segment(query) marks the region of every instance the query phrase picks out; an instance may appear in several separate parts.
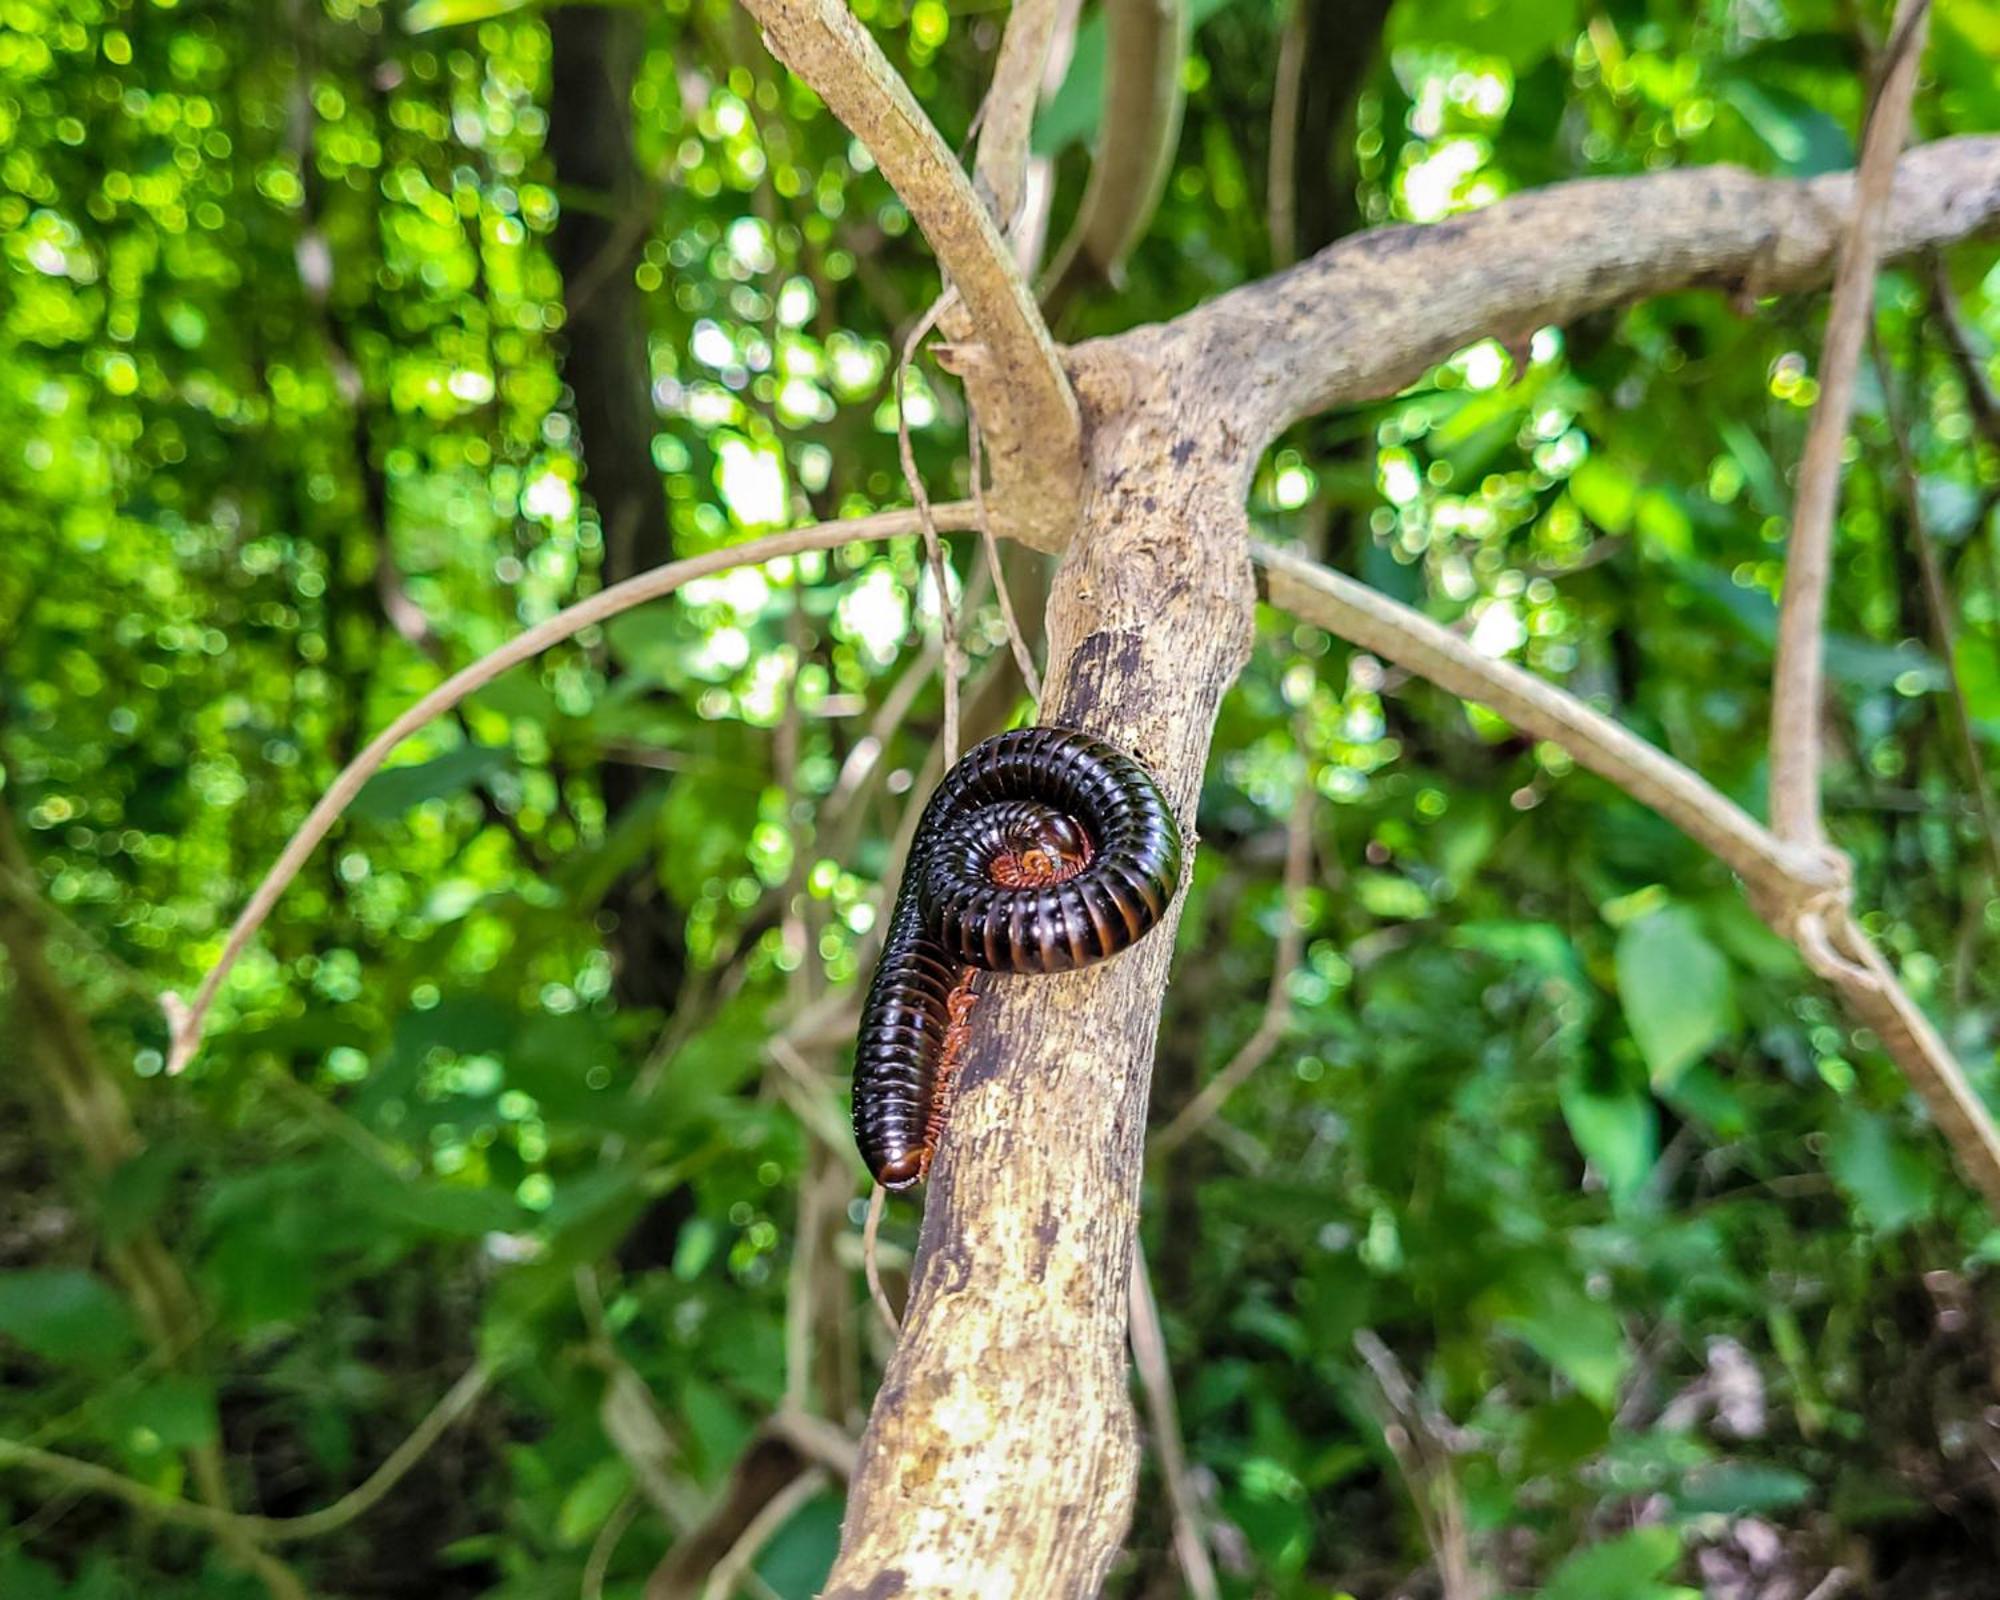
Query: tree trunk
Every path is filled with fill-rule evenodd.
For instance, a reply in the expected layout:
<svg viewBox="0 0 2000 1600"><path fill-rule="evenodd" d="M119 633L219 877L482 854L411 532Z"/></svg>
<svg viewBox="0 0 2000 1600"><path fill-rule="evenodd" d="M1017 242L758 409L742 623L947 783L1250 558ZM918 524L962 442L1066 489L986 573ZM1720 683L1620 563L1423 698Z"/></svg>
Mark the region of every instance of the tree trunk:
<svg viewBox="0 0 2000 1600"><path fill-rule="evenodd" d="M552 63L548 147L563 199L550 251L563 276L566 319L563 370L579 428L585 487L596 507L604 539L603 580L609 585L671 560L673 553L664 487L651 451L656 422L652 401L648 326L631 267L646 236L647 197L632 146L631 92L644 40L645 16L631 7L578 4L549 11ZM622 878L605 900L618 922L609 936L620 1003L654 1009L671 1009L679 994L686 964L684 911L667 900L649 860ZM614 763L604 767L601 782L608 815L615 820L659 781L638 769Z"/></svg>
<svg viewBox="0 0 2000 1600"><path fill-rule="evenodd" d="M1133 951L1079 974L989 983L954 1102L949 1135L929 1186L911 1305L863 1444L828 1600L898 1595L1067 1597L1095 1594L1130 1522L1136 1476L1136 1434L1125 1379L1126 1286L1135 1240L1154 1043L1181 900ZM1208 407L1203 391L1148 354L1083 354L1079 393L1089 427L1081 529L1058 571L1048 611L1051 655L1041 721L1095 733L1138 755L1159 778L1192 845L1195 802L1221 697L1247 660L1254 627L1244 499L1256 449Z"/></svg>

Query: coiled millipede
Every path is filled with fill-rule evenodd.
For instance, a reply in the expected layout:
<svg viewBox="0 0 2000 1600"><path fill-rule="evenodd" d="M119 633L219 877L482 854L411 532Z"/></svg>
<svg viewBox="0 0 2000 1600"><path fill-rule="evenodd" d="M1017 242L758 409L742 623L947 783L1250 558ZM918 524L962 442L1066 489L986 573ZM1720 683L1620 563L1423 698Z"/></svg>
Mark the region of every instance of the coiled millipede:
<svg viewBox="0 0 2000 1600"><path fill-rule="evenodd" d="M883 951L863 1008L854 1074L853 1123L861 1155L878 1181L891 1191L909 1188L927 1176L949 1109L951 1081L969 1034L973 972L1057 973L1096 963L1131 946L1161 920L1179 883L1183 847L1176 819L1150 774L1137 761L1096 738L1063 728L1035 727L999 734L974 748L950 770L926 806L913 840Z"/></svg>

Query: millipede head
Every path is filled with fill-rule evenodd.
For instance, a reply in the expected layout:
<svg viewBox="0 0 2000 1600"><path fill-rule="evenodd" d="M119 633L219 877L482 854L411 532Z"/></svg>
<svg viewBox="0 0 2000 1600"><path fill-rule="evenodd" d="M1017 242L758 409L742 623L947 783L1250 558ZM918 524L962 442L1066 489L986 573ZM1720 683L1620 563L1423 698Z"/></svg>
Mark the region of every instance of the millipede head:
<svg viewBox="0 0 2000 1600"><path fill-rule="evenodd" d="M900 1192L914 1187L923 1180L927 1172L931 1153L928 1148L919 1148L885 1161L875 1175L887 1191Z"/></svg>
<svg viewBox="0 0 2000 1600"><path fill-rule="evenodd" d="M1033 830L1009 842L1012 847L995 856L987 872L993 882L1003 888L1041 888L1064 882L1086 868L1095 855L1093 840L1080 822L1067 815L1053 812L1037 817Z"/></svg>

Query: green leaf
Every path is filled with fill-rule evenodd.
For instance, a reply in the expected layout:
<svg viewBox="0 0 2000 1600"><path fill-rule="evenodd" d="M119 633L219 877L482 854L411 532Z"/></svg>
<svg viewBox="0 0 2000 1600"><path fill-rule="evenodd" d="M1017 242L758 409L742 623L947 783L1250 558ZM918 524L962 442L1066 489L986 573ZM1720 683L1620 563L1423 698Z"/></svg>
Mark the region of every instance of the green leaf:
<svg viewBox="0 0 2000 1600"><path fill-rule="evenodd" d="M1954 662L1960 687L1965 697L1968 711L1975 721L2000 725L2000 654L1991 640L1968 631L1959 635L1954 648Z"/></svg>
<svg viewBox="0 0 2000 1600"><path fill-rule="evenodd" d="M349 808L351 815L378 822L393 820L423 801L460 795L478 782L513 766L513 752L503 747L467 743L427 762L387 769L368 780Z"/></svg>
<svg viewBox="0 0 2000 1600"><path fill-rule="evenodd" d="M32 1268L0 1273L0 1333L52 1363L95 1369L114 1366L129 1354L137 1338L127 1305L111 1288L88 1272L74 1269Z"/></svg>
<svg viewBox="0 0 2000 1600"><path fill-rule="evenodd" d="M1696 1591L1663 1585L1658 1582L1681 1557L1680 1536L1670 1528L1654 1524L1572 1554L1552 1573L1541 1600L1663 1600L1699 1600Z"/></svg>
<svg viewBox="0 0 2000 1600"><path fill-rule="evenodd" d="M539 664L530 662L510 670L477 691L470 699L474 707L492 712L513 721L523 721L546 729L558 722L562 715L554 694L541 683Z"/></svg>
<svg viewBox="0 0 2000 1600"><path fill-rule="evenodd" d="M1068 70L1058 91L1036 116L1032 144L1035 155L1054 156L1075 143L1086 143L1094 138L1101 122L1104 78L1108 49L1105 11L1098 7L1078 28ZM1233 0L1191 0L1189 12L1191 30L1230 4Z"/></svg>
<svg viewBox="0 0 2000 1600"><path fill-rule="evenodd" d="M1354 893L1360 904L1373 916L1391 921L1411 921L1430 917L1435 907L1421 886L1409 878L1382 871L1364 870L1356 874L1353 880Z"/></svg>
<svg viewBox="0 0 2000 1600"><path fill-rule="evenodd" d="M1502 1331L1519 1337L1572 1382L1578 1391L1607 1410L1614 1404L1619 1385L1631 1361L1619 1320L1610 1306L1587 1296L1572 1280L1547 1272L1528 1284L1513 1284L1505 1295L1506 1309L1496 1322Z"/></svg>
<svg viewBox="0 0 2000 1600"><path fill-rule="evenodd" d="M404 13L403 24L405 31L416 34L443 28L481 22L525 8L535 0L415 0Z"/></svg>
<svg viewBox="0 0 2000 1600"><path fill-rule="evenodd" d="M1636 526L1649 549L1672 558L1685 558L1693 553L1693 522L1678 493L1659 488L1647 488L1637 498L1635 509Z"/></svg>
<svg viewBox="0 0 2000 1600"><path fill-rule="evenodd" d="M1739 420L1724 418L1717 421L1717 433L1743 472L1753 506L1765 515L1784 515L1791 498L1764 443Z"/></svg>
<svg viewBox="0 0 2000 1600"><path fill-rule="evenodd" d="M1886 1117L1850 1107L1829 1138L1826 1156L1828 1169L1870 1226L1883 1233L1897 1232L1930 1211L1936 1195L1936 1168L1896 1135Z"/></svg>
<svg viewBox="0 0 2000 1600"><path fill-rule="evenodd" d="M823 1592L838 1548L843 1504L838 1497L824 1493L811 1499L780 1528L756 1563L756 1570L784 1600L807 1600Z"/></svg>
<svg viewBox="0 0 2000 1600"><path fill-rule="evenodd" d="M1392 48L1433 45L1502 58L1519 71L1564 46L1576 30L1576 0L1428 0L1425 4L1396 7L1390 16L1389 41Z"/></svg>
<svg viewBox="0 0 2000 1600"><path fill-rule="evenodd" d="M1824 651L1827 670L1832 677L1849 688L1864 690L1914 686L1920 692L1937 690L1947 682L1943 662L1917 643L1907 640L1889 644L1838 632L1827 635ZM1726 611L1748 636L1769 650L1775 643L1778 615L1776 603L1765 589L1738 584L1727 574L1689 564L1682 567L1682 576L1692 587Z"/></svg>
<svg viewBox="0 0 2000 1600"><path fill-rule="evenodd" d="M1975 125L1989 127L2000 125L2000 76L1994 72L1993 63L2000 58L2000 9L1987 0L1961 0L1937 7L1934 31L1934 55L1939 75L1952 97L1963 99Z"/></svg>
<svg viewBox="0 0 2000 1600"><path fill-rule="evenodd" d="M1721 98L1737 111L1747 125L1771 150L1784 173L1797 176L1813 176L1852 168L1855 159L1853 145L1845 129L1829 114L1784 89L1744 76L1732 76L1721 83Z"/></svg>
<svg viewBox="0 0 2000 1600"><path fill-rule="evenodd" d="M1629 473L1601 457L1591 456L1579 466L1568 481L1568 492L1580 511L1608 534L1623 534L1631 525L1639 489Z"/></svg>
<svg viewBox="0 0 2000 1600"><path fill-rule="evenodd" d="M100 1214L107 1243L122 1244L157 1215L173 1182L192 1160L192 1150L179 1141L164 1138L113 1170L106 1179L100 1197Z"/></svg>
<svg viewBox="0 0 2000 1600"><path fill-rule="evenodd" d="M1581 1463L1605 1449L1611 1438L1611 1419L1606 1410L1583 1396L1572 1394L1533 1408L1527 1417L1521 1443L1526 1469L1535 1473L1570 1473Z"/></svg>
<svg viewBox="0 0 2000 1600"><path fill-rule="evenodd" d="M1574 1141L1601 1175L1615 1207L1622 1209L1637 1196L1656 1160L1658 1148L1658 1113L1652 1097L1629 1087L1602 1093L1573 1078L1560 1089L1560 1105Z"/></svg>
<svg viewBox="0 0 2000 1600"><path fill-rule="evenodd" d="M357 1203L375 1216L409 1230L446 1237L479 1238L491 1232L505 1232L522 1225L523 1213L511 1194L469 1185L425 1182L405 1183L386 1176L377 1182L357 1183L354 1192Z"/></svg>
<svg viewBox="0 0 2000 1600"><path fill-rule="evenodd" d="M1667 1086L1735 1027L1736 1017L1731 974L1727 959L1708 940L1691 910L1673 906L1628 925L1620 934L1616 956L1617 985L1629 1026L1656 1085Z"/></svg>
<svg viewBox="0 0 2000 1600"><path fill-rule="evenodd" d="M72 1592L54 1569L30 1558L16 1550L0 1549L0 1593L8 1600L65 1600Z"/></svg>
<svg viewBox="0 0 2000 1600"><path fill-rule="evenodd" d="M97 1423L105 1439L138 1458L169 1455L215 1443L221 1437L214 1393L209 1384L187 1376L166 1375L133 1391L112 1391L102 1403Z"/></svg>
<svg viewBox="0 0 2000 1600"><path fill-rule="evenodd" d="M1789 1509L1803 1502L1812 1492L1813 1482L1797 1472L1762 1464L1722 1462L1690 1472L1672 1498L1682 1516L1759 1514Z"/></svg>
<svg viewBox="0 0 2000 1600"><path fill-rule="evenodd" d="M631 1487L631 1471L623 1457L613 1455L600 1461L579 1479L562 1501L557 1518L557 1540L563 1546L572 1548L582 1545L602 1527Z"/></svg>

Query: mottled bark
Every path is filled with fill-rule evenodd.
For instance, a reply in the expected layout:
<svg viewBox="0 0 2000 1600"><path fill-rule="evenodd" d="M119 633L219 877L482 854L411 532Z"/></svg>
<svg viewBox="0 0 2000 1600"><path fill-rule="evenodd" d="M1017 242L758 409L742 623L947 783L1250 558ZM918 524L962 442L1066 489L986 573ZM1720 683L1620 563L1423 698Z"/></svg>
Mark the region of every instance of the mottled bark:
<svg viewBox="0 0 2000 1600"><path fill-rule="evenodd" d="M1138 1452L1126 1381L1126 1306L1155 1038L1180 901L1161 927L1130 952L1083 973L989 986L955 1099L951 1134L929 1186L911 1306L865 1438L828 1600L902 1594L936 1597L1094 1595L1130 1521ZM1259 448L1214 409L1196 376L1131 345L1117 357L1085 364L1076 376L1091 424L1081 531L1057 575L1049 607L1050 657L1043 721L1095 732L1138 754L1160 779L1189 836L1218 704L1248 656L1254 626L1244 496Z"/></svg>
<svg viewBox="0 0 2000 1600"><path fill-rule="evenodd" d="M1393 393L1451 353L1488 335L1514 339L1604 308L1695 286L1714 286L1749 299L1826 283L1853 201L1852 172L1801 181L1763 178L1733 167L1705 167L1631 178L1582 180L1535 191L1439 223L1378 228L1342 241L1293 269L1233 291L1166 325L1176 337L1210 352L1182 362L1205 365L1241 402L1238 426L1267 438L1293 420L1332 407ZM1903 156L1882 240L1884 260L1969 238L2000 221L2000 136L1944 139Z"/></svg>

